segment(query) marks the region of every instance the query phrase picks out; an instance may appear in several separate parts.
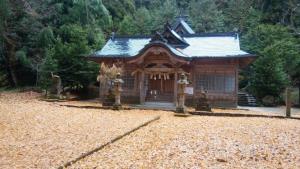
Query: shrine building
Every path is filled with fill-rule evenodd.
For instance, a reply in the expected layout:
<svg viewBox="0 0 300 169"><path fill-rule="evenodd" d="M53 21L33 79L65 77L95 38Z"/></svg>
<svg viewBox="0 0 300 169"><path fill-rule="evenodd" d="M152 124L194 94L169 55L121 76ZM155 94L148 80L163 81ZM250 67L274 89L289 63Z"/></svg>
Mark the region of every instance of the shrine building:
<svg viewBox="0 0 300 169"><path fill-rule="evenodd" d="M183 18L179 17L173 25L167 23L162 32L157 32L151 36L122 36L114 35L110 38L102 49L89 56L88 59L99 63L112 64L120 61L124 67L122 77L124 83L122 86L122 103L144 104L148 102L167 102L176 104L178 99L177 90L177 82L181 73L185 73L190 84L186 87L186 105L194 105L203 90L207 92L207 98L213 107L236 107L238 99L238 78L240 69L251 63L257 57L240 49L239 35L235 32L223 33L195 33Z"/></svg>

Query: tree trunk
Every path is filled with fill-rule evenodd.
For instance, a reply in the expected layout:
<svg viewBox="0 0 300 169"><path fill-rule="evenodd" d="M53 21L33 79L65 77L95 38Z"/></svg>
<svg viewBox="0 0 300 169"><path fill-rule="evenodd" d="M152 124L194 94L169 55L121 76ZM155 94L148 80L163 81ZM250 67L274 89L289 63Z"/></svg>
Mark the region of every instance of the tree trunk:
<svg viewBox="0 0 300 169"><path fill-rule="evenodd" d="M14 87L17 87L18 86L18 82L17 77L15 71L16 60L15 59L15 52L14 47L13 47L9 49L8 55L6 61L7 59L7 65L9 66L7 66L9 73L11 81Z"/></svg>
<svg viewBox="0 0 300 169"><path fill-rule="evenodd" d="M300 107L300 81L298 84L298 104Z"/></svg>
<svg viewBox="0 0 300 169"><path fill-rule="evenodd" d="M15 71L15 69L17 61L15 54L16 54L15 48L16 46L13 40L12 40L6 36L3 36L5 41L6 47L7 52L5 56L6 59L7 69L9 73L11 84L12 82L12 86L16 87L18 86L18 82L17 77Z"/></svg>
<svg viewBox="0 0 300 169"><path fill-rule="evenodd" d="M39 66L37 64L36 71L36 79L35 86L37 87L38 86L39 76Z"/></svg>

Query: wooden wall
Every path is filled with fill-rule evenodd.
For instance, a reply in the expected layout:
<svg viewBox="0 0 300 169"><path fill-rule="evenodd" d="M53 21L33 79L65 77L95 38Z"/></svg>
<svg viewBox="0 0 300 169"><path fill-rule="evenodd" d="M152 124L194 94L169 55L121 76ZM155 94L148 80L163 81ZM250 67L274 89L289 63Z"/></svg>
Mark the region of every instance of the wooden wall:
<svg viewBox="0 0 300 169"><path fill-rule="evenodd" d="M238 61L233 59L234 60L211 60L207 59L207 60L204 59L202 60L192 62L193 64L191 65L192 69L191 72L190 77L192 81L194 90L194 95L192 96L187 97L187 99L192 99L195 105L195 103L196 103L201 91L198 86L197 88L197 83L196 81L199 76L204 75L211 75L222 76L226 77L230 76L234 77L234 90L230 92L222 90L208 90L207 92L207 96L213 107L236 107L237 105L238 82ZM225 85L225 82L222 84Z"/></svg>
<svg viewBox="0 0 300 169"><path fill-rule="evenodd" d="M193 87L194 91L194 95L187 95L187 99L186 104L192 105L196 103L200 93L200 89L196 85L197 76L204 74L215 74L232 75L235 79L235 83L234 90L231 92L208 91L207 95L210 102L214 107L237 107L238 78L238 74L239 64L238 60L234 59L200 59L191 61L189 65L186 65L181 67L184 71L189 73L189 79L192 83L187 86ZM140 79L141 76L139 72L134 75L135 80L134 81L134 86L131 90L123 87L122 97L122 102L127 103L125 102L134 103L139 103L140 92L139 87L140 89L139 82L145 79ZM129 74L135 71L138 67L133 64L124 64L124 73Z"/></svg>

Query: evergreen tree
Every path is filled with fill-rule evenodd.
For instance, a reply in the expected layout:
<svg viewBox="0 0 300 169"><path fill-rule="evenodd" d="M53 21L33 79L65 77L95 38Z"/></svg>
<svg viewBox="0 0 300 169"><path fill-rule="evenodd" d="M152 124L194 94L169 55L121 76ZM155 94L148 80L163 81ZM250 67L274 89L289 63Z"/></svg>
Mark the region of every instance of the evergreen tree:
<svg viewBox="0 0 300 169"><path fill-rule="evenodd" d="M153 24L152 26L152 18L149 11L145 8L139 8L136 12L134 16L135 25L137 33L140 34L150 34L154 26Z"/></svg>
<svg viewBox="0 0 300 169"><path fill-rule="evenodd" d="M164 26L166 22L172 23L175 19L175 17L179 15L179 10L176 4L177 4L175 0L165 0L163 4L159 6L159 5L155 7L154 8L151 13L152 13L153 17L153 20L154 30L163 29Z"/></svg>
<svg viewBox="0 0 300 169"><path fill-rule="evenodd" d="M136 26L133 19L130 15L126 15L128 16L125 16L123 20L120 23L118 33L122 35L132 35L136 34L137 30L136 32Z"/></svg>
<svg viewBox="0 0 300 169"><path fill-rule="evenodd" d="M132 15L135 11L135 5L134 0L103 0L103 3L112 16L113 20L115 23L116 24L120 22L124 19L124 17L130 14Z"/></svg>
<svg viewBox="0 0 300 169"><path fill-rule="evenodd" d="M251 91L255 94L257 98L261 100L262 99L266 96L272 96L276 98L278 98L288 83L288 81L287 74L284 72L282 60L276 56L270 55L269 56L270 51L274 50L274 46L273 46L266 48L263 53L264 55L257 59L253 66L252 75L250 81L250 87Z"/></svg>
<svg viewBox="0 0 300 169"><path fill-rule="evenodd" d="M250 30L241 38L242 42L241 43L243 48L247 51L259 54L268 46L273 44L277 41L285 40L288 41L295 41L290 39L294 39L292 32L286 27L279 25L260 24L256 27Z"/></svg>
<svg viewBox="0 0 300 169"><path fill-rule="evenodd" d="M218 11L217 7L214 0L193 0L190 4L190 16L192 20L192 24L196 31L197 32L219 32L224 30L224 17L221 11Z"/></svg>
<svg viewBox="0 0 300 169"><path fill-rule="evenodd" d="M259 23L261 19L262 15L262 13L258 11L254 8L252 4L253 4L252 0L247 1L243 0L229 0L227 7L223 9L224 13L225 19L224 19L227 26L226 30L230 31L237 30L242 33L246 32L250 29L256 27Z"/></svg>
<svg viewBox="0 0 300 169"><path fill-rule="evenodd" d="M41 88L46 90L46 94L50 87L51 87L52 83L51 73L56 73L58 71L58 67L57 62L53 57L54 51L53 49L47 49L46 52L46 56L44 61L42 65L41 66L41 71L39 81L39 85Z"/></svg>
<svg viewBox="0 0 300 169"><path fill-rule="evenodd" d="M299 73L296 68L299 62L299 43L294 37L291 31L287 28L283 26L279 25L260 25L255 28L251 30L243 37L243 41L242 43L247 50L252 52L258 54L259 58L253 66L253 71L255 72L254 77L252 77L250 88L261 98L267 94L276 97L278 97L283 87L287 85L291 85L291 82L296 81L295 75ZM275 75L271 75L271 73Z"/></svg>
<svg viewBox="0 0 300 169"><path fill-rule="evenodd" d="M98 67L95 63L88 62L84 56L90 53L91 49L88 45L88 31L84 29L79 25L72 24L74 25L66 25L62 26L59 30L59 36L62 37L58 39L54 47L54 52L53 57L57 62L59 70L58 69L58 74L61 78L64 87L68 87L76 89L84 88L85 87L96 78L97 71Z"/></svg>

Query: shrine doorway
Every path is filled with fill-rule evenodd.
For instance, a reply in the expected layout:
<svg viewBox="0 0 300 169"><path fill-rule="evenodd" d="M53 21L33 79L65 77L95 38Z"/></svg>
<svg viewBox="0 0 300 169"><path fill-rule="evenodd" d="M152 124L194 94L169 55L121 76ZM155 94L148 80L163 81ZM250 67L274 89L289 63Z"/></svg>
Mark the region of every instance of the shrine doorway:
<svg viewBox="0 0 300 169"><path fill-rule="evenodd" d="M173 102L174 98L174 73L172 74L162 73L160 74L147 74L146 78L146 89L147 89L145 101L155 102Z"/></svg>

